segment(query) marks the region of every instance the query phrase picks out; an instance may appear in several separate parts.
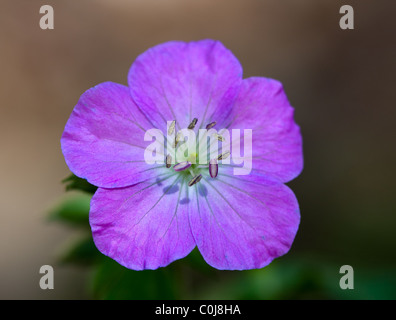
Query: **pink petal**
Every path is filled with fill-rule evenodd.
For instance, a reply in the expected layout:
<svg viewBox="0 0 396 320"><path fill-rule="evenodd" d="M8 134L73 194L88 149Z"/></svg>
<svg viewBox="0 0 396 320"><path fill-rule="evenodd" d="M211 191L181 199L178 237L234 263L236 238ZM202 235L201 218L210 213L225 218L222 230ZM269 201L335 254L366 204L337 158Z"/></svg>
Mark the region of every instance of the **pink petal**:
<svg viewBox="0 0 396 320"><path fill-rule="evenodd" d="M299 127L295 122L293 117L294 111L289 102L286 96L281 83L275 80L264 78L250 78L243 80L239 95L234 105L235 111L233 118L227 126L228 130L235 129L241 129L241 138L244 129L252 129L253 142L252 143L252 160L253 168L260 171L264 174L277 179L281 182L287 182L293 179L301 173L303 165L302 139ZM243 153L243 146L241 150Z"/></svg>
<svg viewBox="0 0 396 320"><path fill-rule="evenodd" d="M262 175L253 173L248 176L233 176L231 170L225 170L222 166L216 179L212 179L208 176L205 177L205 182L195 186L191 193L191 202L195 204L197 212L190 214L190 222L194 238L200 251L207 263L218 269L239 270L261 268L267 265L275 258L287 253L291 246L298 228L300 218L298 204L293 192L286 186L277 182L272 182Z"/></svg>
<svg viewBox="0 0 396 320"><path fill-rule="evenodd" d="M157 128L164 130L167 121L177 120L177 129L186 128L194 118L198 118L198 127L205 128L210 122L216 121L220 126L232 110L232 105L241 83L242 69L238 61L229 50L224 47L220 42L211 40L204 40L196 42L169 42L153 47L138 57L131 67L128 78L133 98L145 114L150 118Z"/></svg>
<svg viewBox="0 0 396 320"><path fill-rule="evenodd" d="M94 242L99 250L125 267L136 270L151 269L156 269L167 265L175 260L182 258L189 254L195 246L189 225L188 212L190 203L187 197L187 185L182 183L178 175L166 174L130 187L118 189L98 189L91 201L90 221Z"/></svg>
<svg viewBox="0 0 396 320"><path fill-rule="evenodd" d="M129 89L123 85L107 82L90 89L82 95L74 109L65 127L61 140L61 146L67 164L72 172L78 176L86 179L91 183L97 186L110 188L127 186L138 182L160 173L164 166L152 165L147 165L144 159L144 151L150 142L144 142L145 129L153 127L130 98Z"/></svg>

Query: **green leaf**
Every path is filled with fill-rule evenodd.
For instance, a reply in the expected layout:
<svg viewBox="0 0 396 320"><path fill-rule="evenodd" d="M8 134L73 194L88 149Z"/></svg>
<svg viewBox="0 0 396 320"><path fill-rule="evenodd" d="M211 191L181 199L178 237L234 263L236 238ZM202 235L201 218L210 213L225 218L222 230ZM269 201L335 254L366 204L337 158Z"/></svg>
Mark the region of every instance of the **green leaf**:
<svg viewBox="0 0 396 320"><path fill-rule="evenodd" d="M91 283L91 291L95 299L124 300L140 300L159 299L163 300L176 298L175 285L177 274L174 269L168 268L161 268L154 270L135 271L127 269L109 258L103 256L103 262L98 266Z"/></svg>
<svg viewBox="0 0 396 320"><path fill-rule="evenodd" d="M327 277L325 282L327 291L331 294L333 299L354 300L396 300L396 277L394 268L386 267L380 266L382 267L370 266L372 267L351 264L354 270L353 276L354 288L352 289L341 289L339 284L340 278L345 274L340 274L339 271L341 265L334 265L332 269L333 273L332 277Z"/></svg>
<svg viewBox="0 0 396 320"><path fill-rule="evenodd" d="M60 255L59 262L63 264L68 264L70 263L82 265L90 265L98 262L102 255L101 254L96 247L93 241L92 236L89 235L88 237L85 237L75 242L70 246Z"/></svg>
<svg viewBox="0 0 396 320"><path fill-rule="evenodd" d="M87 192L93 194L97 191L97 187L91 184L86 180L82 178L80 178L73 174L72 174L68 177L61 181L66 184L66 191L75 190L77 190Z"/></svg>
<svg viewBox="0 0 396 320"><path fill-rule="evenodd" d="M92 196L85 193L81 193L72 196L68 196L52 209L50 209L48 217L49 221L61 221L69 223L75 225L82 225L89 226L89 219L90 201Z"/></svg>
<svg viewBox="0 0 396 320"><path fill-rule="evenodd" d="M306 264L294 259L290 259L284 257L273 262L265 268L241 271L223 271L223 276L217 281L212 281L212 284L208 284L193 298L213 300L220 299L235 300L259 300L266 299L270 300L289 299L328 299L331 297L326 291L321 279L322 271L312 267L312 265Z"/></svg>
<svg viewBox="0 0 396 320"><path fill-rule="evenodd" d="M216 273L217 269L214 268L207 264L205 260L203 258L197 247L196 246L193 250L187 257L183 258L184 265L187 265L192 268L199 272L208 276L210 276Z"/></svg>

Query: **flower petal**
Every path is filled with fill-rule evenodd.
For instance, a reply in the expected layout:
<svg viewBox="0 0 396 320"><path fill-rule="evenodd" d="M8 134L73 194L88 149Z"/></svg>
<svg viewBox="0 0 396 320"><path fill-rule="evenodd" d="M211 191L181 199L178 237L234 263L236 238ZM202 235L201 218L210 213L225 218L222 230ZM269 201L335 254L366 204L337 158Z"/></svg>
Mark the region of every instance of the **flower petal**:
<svg viewBox="0 0 396 320"><path fill-rule="evenodd" d="M144 159L144 150L150 142L144 141L145 130L152 126L140 111L131 98L128 87L115 83L107 82L90 89L81 96L66 125L61 140L61 146L67 164L72 172L78 176L87 179L90 183L100 187L112 188L117 187L122 187L137 183L152 176L156 176L166 166L148 165Z"/></svg>
<svg viewBox="0 0 396 320"><path fill-rule="evenodd" d="M157 127L164 131L167 121L176 120L177 129L186 128L194 118L198 118L198 127L203 128L212 121L217 121L219 126L232 110L232 104L236 97L242 78L242 67L234 55L219 42L212 40L203 40L196 42L168 42L154 47L139 56L131 67L128 78L133 98L138 105Z"/></svg>
<svg viewBox="0 0 396 320"><path fill-rule="evenodd" d="M303 166L302 139L299 127L295 122L293 118L294 110L290 105L284 91L281 83L275 80L264 78L249 78L243 80L239 95L234 105L235 115L226 128L241 129L241 137L244 129L252 129L253 142L252 143L252 156L253 168L276 178L281 182L287 182L293 179L301 173Z"/></svg>
<svg viewBox="0 0 396 320"><path fill-rule="evenodd" d="M166 174L155 179L143 182L133 186L119 189L98 189L91 201L90 222L94 241L98 249L104 254L112 258L125 267L136 270L151 269L156 269L167 265L175 260L182 258L191 252L195 245L189 225L188 214L189 201L187 197L187 188L178 175Z"/></svg>
<svg viewBox="0 0 396 320"><path fill-rule="evenodd" d="M216 179L212 179L207 174L200 184L195 186L191 201L196 204L198 213L190 215L191 228L197 245L206 262L217 269L238 270L261 268L267 265L275 258L287 253L291 246L298 228L300 218L298 204L293 192L285 185L274 182L259 174L251 174L247 176L235 176L225 173L222 166Z"/></svg>

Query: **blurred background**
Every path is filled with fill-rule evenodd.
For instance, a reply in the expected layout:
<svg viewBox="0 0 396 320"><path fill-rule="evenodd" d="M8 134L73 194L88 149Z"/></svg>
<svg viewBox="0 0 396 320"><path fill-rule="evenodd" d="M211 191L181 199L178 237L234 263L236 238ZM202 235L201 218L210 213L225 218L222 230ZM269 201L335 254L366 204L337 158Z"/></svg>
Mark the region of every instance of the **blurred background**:
<svg viewBox="0 0 396 320"><path fill-rule="evenodd" d="M188 299L396 299L396 186L396 124L396 40L395 1L274 0L81 0L77 1L1 0L0 8L0 299L158 299L165 298ZM236 55L244 69L244 77L263 76L281 80L295 111L295 119L301 127L304 141L305 168L302 174L289 184L299 200L302 218L300 228L291 251L262 270L235 272L220 272L207 266L197 252L160 270L139 272L129 271L99 254L93 246L86 217L90 194L74 191L66 192L62 180L71 174L62 157L59 140L72 109L84 91L100 82L111 81L127 84L127 71L137 55L156 44L172 40L197 40L206 38L218 39ZM55 290L41 290L39 268L47 263L55 268ZM55 30L41 30L39 8L45 4L53 5L55 15ZM352 5L355 12L355 30L340 30L340 8L344 4ZM354 269L354 290L341 290L339 285L341 265L351 265Z"/></svg>

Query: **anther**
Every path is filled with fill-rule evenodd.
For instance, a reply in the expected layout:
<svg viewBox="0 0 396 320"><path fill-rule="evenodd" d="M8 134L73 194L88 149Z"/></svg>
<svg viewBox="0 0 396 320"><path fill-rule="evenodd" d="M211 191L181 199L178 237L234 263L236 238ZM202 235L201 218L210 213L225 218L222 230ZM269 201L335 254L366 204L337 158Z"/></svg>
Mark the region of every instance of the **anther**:
<svg viewBox="0 0 396 320"><path fill-rule="evenodd" d="M173 120L170 125L168 129L168 134L169 136L173 134L175 127L176 122L177 121Z"/></svg>
<svg viewBox="0 0 396 320"><path fill-rule="evenodd" d="M189 181L188 186L190 186L190 187L195 184L199 182L202 178L202 175L200 174L195 176L190 180L190 183Z"/></svg>
<svg viewBox="0 0 396 320"><path fill-rule="evenodd" d="M185 162L181 162L175 165L174 165L173 169L176 171L182 171L188 168L192 165L192 163L188 161L183 161Z"/></svg>
<svg viewBox="0 0 396 320"><path fill-rule="evenodd" d="M196 118L194 118L190 124L189 123L188 129L194 129L194 128L197 123L198 119Z"/></svg>
<svg viewBox="0 0 396 320"><path fill-rule="evenodd" d="M229 154L230 156L230 151L227 151L218 156L217 160L223 160L227 158L228 158Z"/></svg>
<svg viewBox="0 0 396 320"><path fill-rule="evenodd" d="M216 178L218 173L218 164L216 159L212 159L211 161L210 159L209 166L209 171L210 175L212 178Z"/></svg>
<svg viewBox="0 0 396 320"><path fill-rule="evenodd" d="M170 168L171 166L172 161L172 157L169 153L166 157L166 168Z"/></svg>
<svg viewBox="0 0 396 320"><path fill-rule="evenodd" d="M223 142L225 141L225 138L222 136L218 134L214 134L212 135L220 141Z"/></svg>
<svg viewBox="0 0 396 320"><path fill-rule="evenodd" d="M212 128L216 125L217 122L215 121L210 123L206 126L207 131L208 130Z"/></svg>
<svg viewBox="0 0 396 320"><path fill-rule="evenodd" d="M175 138L174 144L174 148L176 148L177 144L182 140L182 136L183 136L181 132L178 132Z"/></svg>

